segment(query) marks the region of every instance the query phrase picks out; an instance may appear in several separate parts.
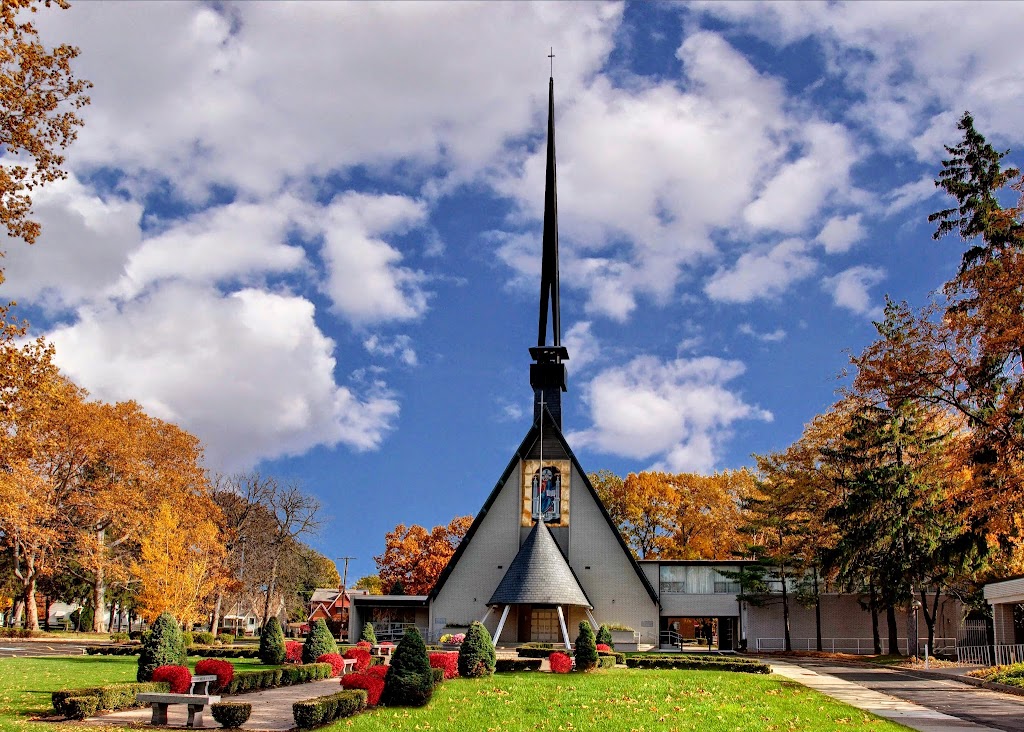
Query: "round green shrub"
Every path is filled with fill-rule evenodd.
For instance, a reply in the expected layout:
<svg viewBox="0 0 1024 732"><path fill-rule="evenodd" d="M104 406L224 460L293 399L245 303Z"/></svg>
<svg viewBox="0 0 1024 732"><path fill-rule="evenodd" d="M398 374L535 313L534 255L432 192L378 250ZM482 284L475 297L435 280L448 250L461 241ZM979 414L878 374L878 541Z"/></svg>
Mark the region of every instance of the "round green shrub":
<svg viewBox="0 0 1024 732"><path fill-rule="evenodd" d="M150 630L144 637L138 662L137 681L150 681L154 670L160 666L186 666L186 654L181 630L176 619L169 613L165 612L159 616L153 624Z"/></svg>
<svg viewBox="0 0 1024 732"><path fill-rule="evenodd" d="M194 634L190 631L184 631L182 634L183 644L186 649L190 648L195 643Z"/></svg>
<svg viewBox="0 0 1024 732"><path fill-rule="evenodd" d="M201 632L196 634L195 635L195 642L202 645L210 645L214 642L215 638L214 634L210 632Z"/></svg>
<svg viewBox="0 0 1024 732"><path fill-rule="evenodd" d="M235 635L228 633L221 633L216 636L216 640L220 643L225 644L232 644L235 639Z"/></svg>
<svg viewBox="0 0 1024 732"><path fill-rule="evenodd" d="M579 623L579 634L575 642L574 656L576 664L576 670L581 671L589 671L595 669L598 663L598 656L593 629L589 622L585 620Z"/></svg>
<svg viewBox="0 0 1024 732"><path fill-rule="evenodd" d="M470 678L485 676L493 674L496 666L496 656L493 643L488 631L482 623L475 621L470 626L466 633L466 637L460 647L458 664L459 676Z"/></svg>
<svg viewBox="0 0 1024 732"><path fill-rule="evenodd" d="M368 622L364 624L360 640L368 642L374 645L377 645L377 640L372 623Z"/></svg>
<svg viewBox="0 0 1024 732"><path fill-rule="evenodd" d="M434 679L425 645L421 636L416 628L412 627L406 632L393 653L389 669L386 676L380 703L386 706L423 706L428 703L432 696L434 687Z"/></svg>
<svg viewBox="0 0 1024 732"><path fill-rule="evenodd" d="M338 648L335 640L323 619L318 619L314 623L303 645L302 660L304 664L315 663L317 658L325 654L338 654Z"/></svg>
<svg viewBox="0 0 1024 732"><path fill-rule="evenodd" d="M596 644L604 644L609 646L614 651L614 644L612 640L612 635L610 630L606 624L602 624L599 629L596 638Z"/></svg>
<svg viewBox="0 0 1024 732"><path fill-rule="evenodd" d="M211 705L211 713L215 721L225 728L238 728L248 720L250 716L252 707L250 703L234 702L220 702Z"/></svg>
<svg viewBox="0 0 1024 732"><path fill-rule="evenodd" d="M284 634L280 623L276 617L270 617L260 633L259 656L262 663L268 665L279 665L285 662L286 650Z"/></svg>

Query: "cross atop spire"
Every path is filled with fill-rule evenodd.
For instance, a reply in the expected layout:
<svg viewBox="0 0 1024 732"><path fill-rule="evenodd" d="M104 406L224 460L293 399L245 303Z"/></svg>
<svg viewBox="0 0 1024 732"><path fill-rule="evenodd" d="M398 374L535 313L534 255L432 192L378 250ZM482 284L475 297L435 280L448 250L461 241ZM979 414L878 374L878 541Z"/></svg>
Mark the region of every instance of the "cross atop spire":
<svg viewBox="0 0 1024 732"><path fill-rule="evenodd" d="M567 349L560 344L560 323L556 176L553 77L549 81L549 101L545 205L543 229L540 303L537 346L529 350L535 362L530 369L531 384L535 392L535 420L540 418L545 406L561 429L560 393L567 390L565 366L561 361L569 359ZM552 346L547 346L548 314L551 318ZM553 48L548 58L554 59Z"/></svg>

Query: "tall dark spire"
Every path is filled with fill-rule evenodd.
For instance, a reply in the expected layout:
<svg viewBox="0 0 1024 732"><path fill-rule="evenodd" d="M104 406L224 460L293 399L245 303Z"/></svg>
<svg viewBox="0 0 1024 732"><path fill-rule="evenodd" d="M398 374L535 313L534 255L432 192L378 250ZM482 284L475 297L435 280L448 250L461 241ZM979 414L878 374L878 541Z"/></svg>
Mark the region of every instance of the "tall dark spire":
<svg viewBox="0 0 1024 732"><path fill-rule="evenodd" d="M537 346L529 350L535 362L530 369L530 381L535 393L534 414L535 421L541 417L543 407L550 412L557 425L561 429L561 392L566 391L566 371L562 360L568 360L568 351L560 344L560 321L556 175L553 76L549 80L549 102L547 156L540 301ZM553 345L547 346L547 330L549 309L550 310Z"/></svg>

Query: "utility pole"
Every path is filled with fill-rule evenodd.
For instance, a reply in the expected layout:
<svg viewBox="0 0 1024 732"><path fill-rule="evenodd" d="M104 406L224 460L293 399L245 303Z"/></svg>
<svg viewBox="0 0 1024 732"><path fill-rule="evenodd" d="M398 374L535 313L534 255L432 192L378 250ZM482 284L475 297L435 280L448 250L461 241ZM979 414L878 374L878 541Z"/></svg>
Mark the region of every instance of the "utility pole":
<svg viewBox="0 0 1024 732"><path fill-rule="evenodd" d="M342 613L342 618L343 622L342 633L347 637L351 637L351 630L348 626L351 615L350 610L346 603L348 603L348 599L346 595L347 585L347 576L349 561L357 558L347 556L335 558L335 561L344 560L344 567L342 577L341 591Z"/></svg>

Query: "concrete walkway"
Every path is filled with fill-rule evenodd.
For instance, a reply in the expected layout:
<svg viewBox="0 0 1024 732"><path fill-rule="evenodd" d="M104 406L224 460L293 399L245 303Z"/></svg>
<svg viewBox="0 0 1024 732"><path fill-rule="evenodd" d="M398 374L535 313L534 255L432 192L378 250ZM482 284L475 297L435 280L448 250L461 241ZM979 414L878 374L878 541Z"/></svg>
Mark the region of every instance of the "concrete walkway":
<svg viewBox="0 0 1024 732"><path fill-rule="evenodd" d="M1024 732L1024 699L976 687L939 674L928 674L863 665L847 665L819 659L767 659L776 673L856 707L922 732L979 732L983 730L999 730L1005 732Z"/></svg>
<svg viewBox="0 0 1024 732"><path fill-rule="evenodd" d="M339 678L333 678L292 686L287 686L261 691L222 697L222 701L238 701L252 704L252 714L241 729L274 731L279 732L295 728L291 705L295 702L335 693L341 690ZM90 718L85 723L90 724L124 726L148 726L153 712L148 708L121 711ZM187 719L187 708L183 705L173 705L168 707L168 727L184 727ZM220 728L219 724L215 721L207 708L204 712L204 728Z"/></svg>

